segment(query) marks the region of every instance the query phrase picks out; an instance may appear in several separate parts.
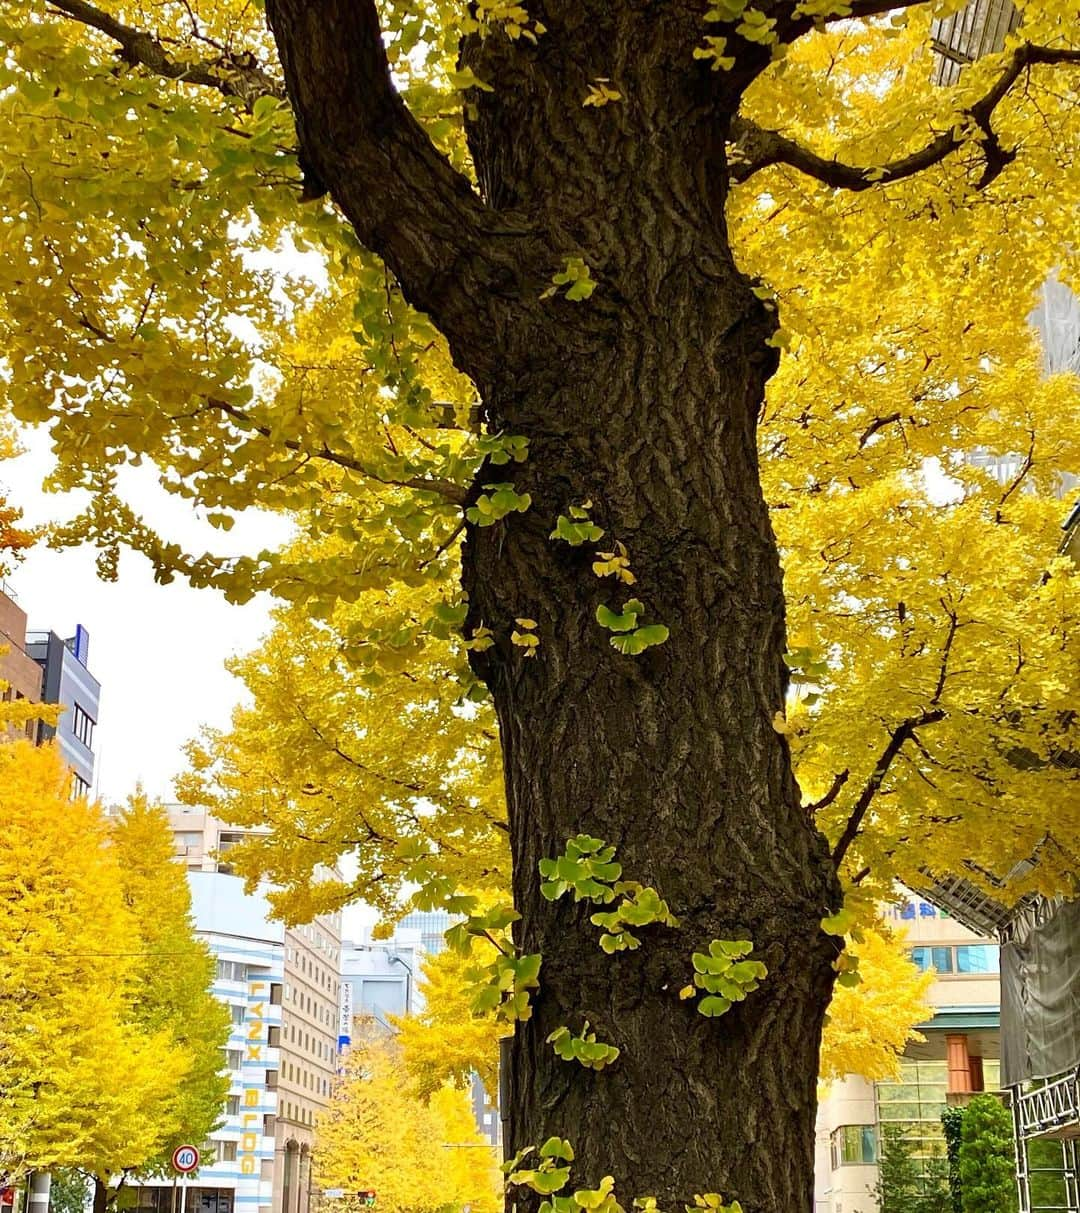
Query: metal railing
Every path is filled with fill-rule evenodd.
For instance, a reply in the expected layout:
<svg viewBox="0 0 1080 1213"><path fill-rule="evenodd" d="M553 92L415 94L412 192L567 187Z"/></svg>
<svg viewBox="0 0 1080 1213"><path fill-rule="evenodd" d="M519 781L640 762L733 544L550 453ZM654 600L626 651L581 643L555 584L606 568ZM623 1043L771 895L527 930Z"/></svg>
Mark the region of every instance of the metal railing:
<svg viewBox="0 0 1080 1213"><path fill-rule="evenodd" d="M1080 1071L1075 1070L1037 1088L1017 1095L1016 1102L1018 1128L1024 1137L1067 1136L1080 1136Z"/></svg>

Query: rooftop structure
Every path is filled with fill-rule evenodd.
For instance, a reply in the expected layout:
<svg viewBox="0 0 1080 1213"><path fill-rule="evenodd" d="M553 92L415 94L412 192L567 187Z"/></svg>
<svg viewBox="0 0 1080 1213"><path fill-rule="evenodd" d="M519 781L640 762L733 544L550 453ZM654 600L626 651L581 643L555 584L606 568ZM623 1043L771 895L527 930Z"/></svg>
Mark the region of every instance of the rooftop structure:
<svg viewBox="0 0 1080 1213"><path fill-rule="evenodd" d="M941 85L955 84L963 67L981 57L1002 50L1007 34L1017 27L1021 17L1010 0L974 0L955 14L932 22L932 47L935 52L934 83Z"/></svg>

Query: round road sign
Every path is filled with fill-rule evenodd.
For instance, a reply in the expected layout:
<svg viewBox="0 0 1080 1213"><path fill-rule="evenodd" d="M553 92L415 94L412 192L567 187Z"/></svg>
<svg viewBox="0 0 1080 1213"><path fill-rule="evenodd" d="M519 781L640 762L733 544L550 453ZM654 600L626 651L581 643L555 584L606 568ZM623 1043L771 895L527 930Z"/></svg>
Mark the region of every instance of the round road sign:
<svg viewBox="0 0 1080 1213"><path fill-rule="evenodd" d="M187 1174L194 1171L199 1167L200 1155L198 1148L193 1145L181 1145L175 1149L172 1155L172 1168L182 1174Z"/></svg>

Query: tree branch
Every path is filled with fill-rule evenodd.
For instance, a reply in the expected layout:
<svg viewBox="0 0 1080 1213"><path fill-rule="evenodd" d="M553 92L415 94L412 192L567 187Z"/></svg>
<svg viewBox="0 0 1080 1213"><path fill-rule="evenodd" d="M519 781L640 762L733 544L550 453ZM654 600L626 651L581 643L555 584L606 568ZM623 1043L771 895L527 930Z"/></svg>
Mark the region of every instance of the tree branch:
<svg viewBox="0 0 1080 1213"><path fill-rule="evenodd" d="M294 439L275 439L270 427L257 424L240 409L220 399L207 398L206 407L223 412L237 421L243 426L268 439L278 441L286 449L339 466L382 484L437 494L459 506L464 506L469 492L466 488L451 481L435 478L414 477L398 480L378 475L354 458L334 451L325 445L313 450Z"/></svg>
<svg viewBox="0 0 1080 1213"><path fill-rule="evenodd" d="M738 153L731 166L731 181L741 183L769 165L784 163L834 188L859 191L905 179L941 162L970 140L965 123L960 120L919 150L881 166L855 166L821 156L777 131L760 127L748 119L737 117L732 124L731 136ZM986 163L977 187L982 190L993 181L1015 157L1015 151L1002 146L991 124L993 112L1025 70L1036 64L1080 64L1080 50L1045 47L1024 43L1014 49L1001 74L985 95L958 115L982 132L980 142Z"/></svg>
<svg viewBox="0 0 1080 1213"><path fill-rule="evenodd" d="M779 14L779 31L784 41L790 41L824 24L831 24L843 21L863 19L917 6L928 0L850 0L843 11L822 15L811 15L799 12L800 4L795 3L788 12Z"/></svg>
<svg viewBox="0 0 1080 1213"><path fill-rule="evenodd" d="M850 774L849 770L845 768L835 776L832 784L827 792L817 801L805 806L806 812L811 818L824 808L833 803L846 783Z"/></svg>
<svg viewBox="0 0 1080 1213"><path fill-rule="evenodd" d="M521 237L530 231L487 209L470 184L435 147L393 86L374 0L267 0L267 13L277 44L296 120L304 169L326 187L352 224L361 242L388 264L412 305L428 313L447 337L463 369L477 378L486 351L491 358L493 326L487 316L497 295L520 274ZM509 247L497 238L511 236Z"/></svg>
<svg viewBox="0 0 1080 1213"><path fill-rule="evenodd" d="M942 708L927 709L919 715L906 720L895 729L857 800L843 832L833 851L834 865L839 868L848 850L858 835L864 818L894 760L906 742L913 736L918 728L944 719L946 713Z"/></svg>
<svg viewBox="0 0 1080 1213"><path fill-rule="evenodd" d="M264 71L250 54L236 54L224 53L217 58L196 63L179 63L170 58L160 41L149 33L129 26L85 0L49 0L52 9L84 25L96 29L118 43L124 60L133 65L139 65L160 76L186 83L215 89L225 96L239 98L249 110L260 96L272 96L282 101L286 96L283 82L276 80Z"/></svg>

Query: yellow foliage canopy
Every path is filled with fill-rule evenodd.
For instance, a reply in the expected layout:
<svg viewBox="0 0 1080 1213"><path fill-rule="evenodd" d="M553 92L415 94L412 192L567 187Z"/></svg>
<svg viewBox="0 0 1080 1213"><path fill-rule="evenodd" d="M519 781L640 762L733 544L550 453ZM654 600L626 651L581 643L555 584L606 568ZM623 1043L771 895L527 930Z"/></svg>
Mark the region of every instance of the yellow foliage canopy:
<svg viewBox="0 0 1080 1213"><path fill-rule="evenodd" d="M496 1213L501 1205L495 1151L477 1132L466 1091L443 1085L421 1098L411 1087L396 1042L373 1026L355 1040L347 1058L345 1071L318 1126L320 1146L316 1156L317 1181L324 1187L340 1187L349 1192L376 1190L379 1208L391 1213L433 1213L440 1208L470 1206L475 1213Z"/></svg>
<svg viewBox="0 0 1080 1213"><path fill-rule="evenodd" d="M925 998L934 974L917 972L901 941L885 927L865 930L861 941L852 945L852 951L859 961L860 985L848 987L840 985L835 989L823 1035L820 1078L827 1081L855 1073L869 1080L897 1078L899 1074L899 1058L909 1043L923 1039L912 1026L928 1019L931 1012Z"/></svg>
<svg viewBox="0 0 1080 1213"><path fill-rule="evenodd" d="M69 799L69 773L52 747L36 748L23 741L0 745L0 971L0 1174L18 1177L31 1169L70 1165L104 1175L144 1165L176 1125L170 1115L174 1093L188 1071L189 1059L166 1030L134 1021L133 1006L139 990L141 942L137 920L122 901L119 856L108 843L108 828L98 809L83 799Z"/></svg>

